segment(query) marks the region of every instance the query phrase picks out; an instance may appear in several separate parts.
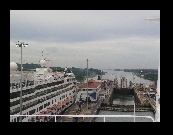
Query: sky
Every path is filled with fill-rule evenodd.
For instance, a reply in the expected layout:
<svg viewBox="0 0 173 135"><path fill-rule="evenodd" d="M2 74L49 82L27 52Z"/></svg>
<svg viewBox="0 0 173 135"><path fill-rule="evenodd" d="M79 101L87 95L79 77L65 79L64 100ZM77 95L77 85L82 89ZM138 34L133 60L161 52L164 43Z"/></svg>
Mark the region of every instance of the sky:
<svg viewBox="0 0 173 135"><path fill-rule="evenodd" d="M160 22L147 22L145 18L160 18L160 10L10 10L10 62L20 63L21 53L21 49L16 47L16 42L19 41L29 45L28 47L22 49L22 55L23 63L32 63L39 64L39 61L44 58L50 59L50 66L63 67L70 67L87 68L87 59L89 59L88 64L88 68L105 69L135 69L140 68L157 69L160 62ZM42 55L42 50L43 52L43 58Z"/></svg>

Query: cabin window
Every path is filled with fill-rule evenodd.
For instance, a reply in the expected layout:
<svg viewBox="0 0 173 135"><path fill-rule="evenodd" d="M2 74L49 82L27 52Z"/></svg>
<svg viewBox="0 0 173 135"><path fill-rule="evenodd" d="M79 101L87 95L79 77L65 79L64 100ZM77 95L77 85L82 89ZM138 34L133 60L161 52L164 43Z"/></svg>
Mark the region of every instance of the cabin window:
<svg viewBox="0 0 173 135"><path fill-rule="evenodd" d="M41 109L41 105L39 108L39 112Z"/></svg>

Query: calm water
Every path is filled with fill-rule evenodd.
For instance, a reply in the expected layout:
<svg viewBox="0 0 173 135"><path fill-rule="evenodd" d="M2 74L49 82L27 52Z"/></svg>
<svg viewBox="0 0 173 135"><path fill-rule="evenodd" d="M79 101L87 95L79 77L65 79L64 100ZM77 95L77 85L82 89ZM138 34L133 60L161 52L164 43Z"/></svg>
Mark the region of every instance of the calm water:
<svg viewBox="0 0 173 135"><path fill-rule="evenodd" d="M116 77L118 80L119 85L120 83L120 78L121 76L126 77L127 81L128 86L129 85L129 81L133 82L133 74L130 72L119 71L109 70L101 70L108 73L106 73L106 74L102 76L102 79L108 79L113 81ZM149 85L149 84L154 82L147 80L146 80L142 78L138 77L134 75L134 79L135 77L134 82L135 83L143 83L147 85ZM98 76L96 76L92 78L88 78L88 80L92 79L97 80ZM83 82L87 82L86 80Z"/></svg>
<svg viewBox="0 0 173 135"><path fill-rule="evenodd" d="M105 111L101 110L99 113L99 115L133 115L134 113L132 112L123 112L109 111ZM134 118L112 118L110 117L109 119L109 117L105 119L105 122L134 122ZM135 111L135 115L142 116L152 116L154 119L154 114L151 112L136 112ZM152 122L152 120L148 118L135 118L135 122ZM96 122L104 122L104 118L103 118L99 117L101 118L96 118Z"/></svg>
<svg viewBox="0 0 173 135"><path fill-rule="evenodd" d="M129 85L129 81L132 81L133 83L133 74L131 72L117 71L109 70L105 70L105 72L108 72L101 78L105 79L109 79L112 80L116 78L118 78L119 84L120 82L120 77L122 76L127 78L128 85ZM112 103L117 104L132 105L134 100L134 97L131 95L121 96L123 95L117 95ZM99 115L134 115L134 113L132 112L124 112L108 111L104 111L102 109L99 113ZM109 117L105 119L106 122L134 122L134 118L109 118ZM146 83L144 84L148 85L153 82L146 80L142 78L140 78L136 76L134 76L134 83ZM142 116L152 116L154 119L154 115L153 112L135 112L135 115ZM152 120L148 118L135 118L135 121L138 122L152 122ZM102 122L104 121L104 118L96 118L96 122ZM97 79L97 76L93 78L93 79Z"/></svg>
<svg viewBox="0 0 173 135"><path fill-rule="evenodd" d="M113 101L113 104L118 104L129 105L133 105L134 97L131 95L117 95ZM127 112L111 111L105 111L101 110L99 113L99 115L134 115L134 112ZM106 122L134 122L134 118L109 118L109 117L105 119ZM152 116L154 119L154 115L153 112L135 112L135 115L142 116ZM135 122L152 122L152 120L148 118L135 118ZM103 118L96 118L96 122L103 122L104 120Z"/></svg>
<svg viewBox="0 0 173 135"><path fill-rule="evenodd" d="M116 96L113 101L113 104L117 104L126 105L133 105L134 104L133 100L134 102L134 98L133 95L116 95Z"/></svg>
<svg viewBox="0 0 173 135"><path fill-rule="evenodd" d="M133 83L133 76L132 72L117 71L109 70L103 70L104 72L108 72L101 78L106 79L114 80L116 77L118 80L119 85L120 83L120 77L122 76L126 78L129 86L129 81L132 81ZM135 75L134 76L135 80L134 78L134 83L141 83L139 82L149 85L150 83L154 83L152 81L146 80L142 78L138 77Z"/></svg>

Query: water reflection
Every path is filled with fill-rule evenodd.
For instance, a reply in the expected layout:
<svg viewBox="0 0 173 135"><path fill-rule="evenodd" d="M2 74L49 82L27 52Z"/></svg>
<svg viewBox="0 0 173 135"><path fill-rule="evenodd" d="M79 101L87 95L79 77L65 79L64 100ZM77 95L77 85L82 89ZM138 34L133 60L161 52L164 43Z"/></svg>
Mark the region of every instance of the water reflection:
<svg viewBox="0 0 173 135"><path fill-rule="evenodd" d="M124 95L126 96L122 95L116 95L116 96L113 101L113 104L128 105L132 105L134 104L133 100L134 102L134 96L130 95Z"/></svg>

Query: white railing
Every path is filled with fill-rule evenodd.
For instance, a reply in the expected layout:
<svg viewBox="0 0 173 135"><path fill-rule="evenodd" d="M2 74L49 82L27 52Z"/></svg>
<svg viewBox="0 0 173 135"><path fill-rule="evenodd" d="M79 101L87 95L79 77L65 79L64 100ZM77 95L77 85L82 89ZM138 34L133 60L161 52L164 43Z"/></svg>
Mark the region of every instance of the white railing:
<svg viewBox="0 0 173 135"><path fill-rule="evenodd" d="M35 117L38 116L54 117L55 117L55 123L56 121L56 117L103 117L104 119L104 123L106 119L106 118L110 117L114 118L115 117L122 117L122 118L124 117L135 118L133 119L138 118L148 118L152 120L154 122L155 122L154 118L150 116L138 116L134 115L136 116L132 115L82 115L78 114L80 115L11 115L9 116L12 117L27 116L34 117L35 116Z"/></svg>

